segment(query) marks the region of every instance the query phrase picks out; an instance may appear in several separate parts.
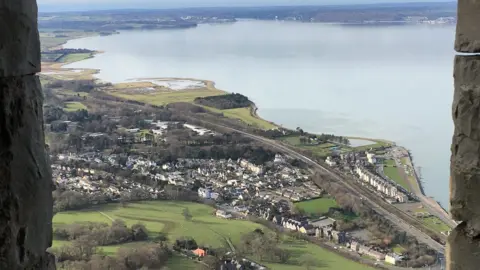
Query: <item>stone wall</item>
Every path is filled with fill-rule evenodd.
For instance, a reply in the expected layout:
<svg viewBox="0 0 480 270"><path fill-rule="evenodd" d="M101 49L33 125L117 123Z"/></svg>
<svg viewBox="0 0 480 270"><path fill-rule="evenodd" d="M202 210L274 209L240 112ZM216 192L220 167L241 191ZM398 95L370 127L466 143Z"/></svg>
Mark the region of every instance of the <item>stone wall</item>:
<svg viewBox="0 0 480 270"><path fill-rule="evenodd" d="M455 128L452 145L450 191L451 214L454 219L461 222L452 232L447 242L447 270L459 270L480 269L480 140L480 54L480 6L480 0L458 0L458 18L456 35L455 50L460 53L467 53L471 55L456 55L454 63L454 97L452 109L452 114Z"/></svg>
<svg viewBox="0 0 480 270"><path fill-rule="evenodd" d="M35 0L0 0L0 269L19 270L30 270L55 269L54 258L45 251L52 243L52 190L51 173L45 149L42 108L43 104L43 95L38 77L34 74L40 71L40 45L37 27L37 6Z"/></svg>

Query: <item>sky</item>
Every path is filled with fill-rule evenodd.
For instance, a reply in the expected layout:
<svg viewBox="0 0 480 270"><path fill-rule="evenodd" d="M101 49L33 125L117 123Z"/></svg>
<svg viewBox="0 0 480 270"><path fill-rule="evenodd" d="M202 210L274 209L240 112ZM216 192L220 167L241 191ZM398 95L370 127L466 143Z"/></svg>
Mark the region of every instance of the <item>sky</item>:
<svg viewBox="0 0 480 270"><path fill-rule="evenodd" d="M294 5L330 5L353 4L389 3L408 2L449 2L453 0L37 0L41 12L56 11L94 10L105 9L125 9L129 8L142 9L148 9L153 8L157 9L168 8L199 7L234 6L271 6Z"/></svg>

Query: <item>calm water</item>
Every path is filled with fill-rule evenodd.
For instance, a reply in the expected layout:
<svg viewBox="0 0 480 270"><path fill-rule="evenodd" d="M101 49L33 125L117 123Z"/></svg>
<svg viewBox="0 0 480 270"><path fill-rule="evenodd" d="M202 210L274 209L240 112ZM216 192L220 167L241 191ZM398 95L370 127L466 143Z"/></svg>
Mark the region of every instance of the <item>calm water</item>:
<svg viewBox="0 0 480 270"><path fill-rule="evenodd" d="M116 36L87 38L69 42L66 47L95 49L107 51L95 58L74 64L70 67L102 69L98 77L106 81L117 82L132 78L149 77L186 77L214 80L220 89L245 94L255 101L260 109L259 114L263 117L290 128L300 127L311 132L331 132L337 134L390 139L412 150L416 165L421 166L427 193L439 200L446 206L448 202L449 150L453 128L450 112L453 90L453 80L452 76L454 27L436 26L358 27L276 22L243 21L235 24L221 25L202 25L195 29L159 31L144 31L124 32Z"/></svg>

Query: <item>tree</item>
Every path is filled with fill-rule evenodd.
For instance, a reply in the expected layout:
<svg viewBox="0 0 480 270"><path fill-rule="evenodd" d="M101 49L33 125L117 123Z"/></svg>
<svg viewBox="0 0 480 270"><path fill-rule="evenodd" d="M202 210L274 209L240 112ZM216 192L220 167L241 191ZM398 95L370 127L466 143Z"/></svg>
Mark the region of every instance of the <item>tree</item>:
<svg viewBox="0 0 480 270"><path fill-rule="evenodd" d="M186 208L184 208L182 212L183 217L184 215L185 220L190 221L191 221L193 217L190 212L188 207Z"/></svg>
<svg viewBox="0 0 480 270"><path fill-rule="evenodd" d="M133 225L132 225L131 229L132 229L133 240L136 241L144 241L148 239L148 232L146 228L143 224L138 223Z"/></svg>
<svg viewBox="0 0 480 270"><path fill-rule="evenodd" d="M220 265L220 261L217 257L209 255L207 255L202 259L203 264L199 264L199 269L202 270L215 270L219 269Z"/></svg>
<svg viewBox="0 0 480 270"><path fill-rule="evenodd" d="M302 266L304 266L306 270L310 270L316 268L314 267L318 266L318 262L315 257L314 257L310 254L304 254L300 259Z"/></svg>

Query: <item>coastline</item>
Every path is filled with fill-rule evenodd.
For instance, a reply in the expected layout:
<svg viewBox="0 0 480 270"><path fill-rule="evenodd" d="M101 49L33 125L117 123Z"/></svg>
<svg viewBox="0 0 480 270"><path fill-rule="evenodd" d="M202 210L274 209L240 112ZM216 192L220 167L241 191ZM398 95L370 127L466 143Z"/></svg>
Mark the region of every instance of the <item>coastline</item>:
<svg viewBox="0 0 480 270"><path fill-rule="evenodd" d="M107 83L112 83L110 82L102 80L94 76L100 72L100 69L84 68L68 68L64 66L80 61L74 61L75 62L61 63L54 63L42 62L42 72L57 71L63 71L82 70L77 75L85 75L86 77L96 81L101 81ZM127 81L131 80L131 84L142 83L142 80L150 79L155 80L186 80L199 81L203 82L212 89L225 93L229 93L231 92L216 88L216 85L214 81L203 79L198 79L185 77L185 78L160 77L156 78L134 78L126 80ZM249 109L250 113L252 117L261 121L264 121L278 128L283 128L283 126L263 118L258 115L258 106L254 103ZM398 145L393 141L382 139L378 139L354 136L344 136L347 138L375 142L381 144L388 144L394 146ZM422 194L426 196L423 186L415 170L415 177L417 184L420 188ZM92 35L70 39L60 45L63 48L66 43L72 40L80 39L88 37L101 36L98 34L96 35ZM81 61L93 58L99 54L105 53L105 51L94 51L90 57L82 60ZM408 157L414 169L414 165L409 152L408 151ZM44 65L48 69L44 70ZM42 75L49 76L47 73ZM441 206L436 200L435 202ZM186 89L189 90L196 90L194 89ZM442 209L446 210L442 206Z"/></svg>

